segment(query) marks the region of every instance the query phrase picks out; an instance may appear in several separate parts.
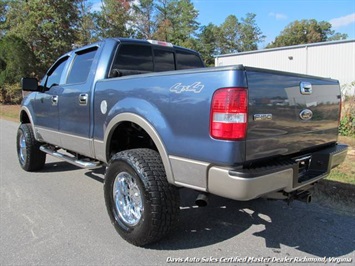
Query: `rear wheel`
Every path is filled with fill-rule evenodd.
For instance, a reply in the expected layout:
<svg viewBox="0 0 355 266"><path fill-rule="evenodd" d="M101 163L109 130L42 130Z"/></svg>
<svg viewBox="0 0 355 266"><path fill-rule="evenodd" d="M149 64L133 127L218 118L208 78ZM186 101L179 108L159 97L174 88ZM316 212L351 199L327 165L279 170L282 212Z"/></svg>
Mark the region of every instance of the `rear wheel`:
<svg viewBox="0 0 355 266"><path fill-rule="evenodd" d="M46 154L40 151L39 146L40 148L40 143L35 140L34 134L32 128L31 124L21 124L18 129L17 134L17 149L18 159L21 166L24 170L29 171L36 171L42 169L44 166L46 158Z"/></svg>
<svg viewBox="0 0 355 266"><path fill-rule="evenodd" d="M163 165L160 156L156 151L148 149L136 149L116 153L110 161L105 177L104 190L106 206L111 220L115 228L123 239L137 246L143 246L157 241L167 235L174 225L178 218L179 206L179 195L177 189L167 182Z"/></svg>

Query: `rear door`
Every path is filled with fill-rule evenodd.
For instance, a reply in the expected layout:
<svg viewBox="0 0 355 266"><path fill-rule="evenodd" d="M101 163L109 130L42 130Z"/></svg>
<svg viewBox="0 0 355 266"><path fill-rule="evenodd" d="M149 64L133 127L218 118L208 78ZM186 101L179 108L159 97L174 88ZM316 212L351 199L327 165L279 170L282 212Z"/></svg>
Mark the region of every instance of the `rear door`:
<svg viewBox="0 0 355 266"><path fill-rule="evenodd" d="M248 126L246 148L246 159L251 160L280 155L294 154L300 152L305 152L310 148L335 142L337 140L340 96L339 83L333 80L273 71L269 71L258 69L246 68L247 72L249 95L249 109Z"/></svg>

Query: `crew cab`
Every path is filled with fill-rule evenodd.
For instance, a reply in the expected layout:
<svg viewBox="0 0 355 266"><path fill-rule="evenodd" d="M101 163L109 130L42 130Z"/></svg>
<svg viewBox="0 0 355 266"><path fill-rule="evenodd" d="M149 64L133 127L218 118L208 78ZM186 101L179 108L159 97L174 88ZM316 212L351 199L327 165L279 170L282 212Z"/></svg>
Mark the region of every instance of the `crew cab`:
<svg viewBox="0 0 355 266"><path fill-rule="evenodd" d="M45 165L46 153L86 169L105 167L104 194L107 210L113 225L121 236L134 245L143 246L159 240L169 232L177 220L179 209L179 188L185 187L201 192L196 202L200 206L205 205L208 194L244 201L262 197L290 200L295 199L310 201L310 190L315 183L329 175L331 169L344 161L348 146L337 143L341 100L339 82L332 79L247 67L242 65L206 68L197 52L164 42L115 38L110 38L72 51L60 57L49 70L40 83L34 78L23 78L22 83L23 90L32 92L23 99L20 115L20 124L17 135L17 152L21 167L27 171L40 171Z"/></svg>

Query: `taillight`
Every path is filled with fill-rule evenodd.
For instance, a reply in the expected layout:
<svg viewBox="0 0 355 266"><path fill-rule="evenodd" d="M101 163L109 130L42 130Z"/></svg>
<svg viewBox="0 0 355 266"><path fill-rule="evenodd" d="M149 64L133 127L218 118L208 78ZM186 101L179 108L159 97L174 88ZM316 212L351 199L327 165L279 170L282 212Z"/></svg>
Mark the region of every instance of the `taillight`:
<svg viewBox="0 0 355 266"><path fill-rule="evenodd" d="M246 137L247 124L247 117L248 97L246 88L222 88L215 92L212 99L210 121L210 134L213 138L227 140L233 140L242 139Z"/></svg>

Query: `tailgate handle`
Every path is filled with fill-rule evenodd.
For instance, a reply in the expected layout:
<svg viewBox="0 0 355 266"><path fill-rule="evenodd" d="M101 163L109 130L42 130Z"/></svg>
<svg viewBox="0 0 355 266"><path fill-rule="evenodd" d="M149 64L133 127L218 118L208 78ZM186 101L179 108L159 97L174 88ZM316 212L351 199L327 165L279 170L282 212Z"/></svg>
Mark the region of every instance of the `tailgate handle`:
<svg viewBox="0 0 355 266"><path fill-rule="evenodd" d="M300 82L300 93L303 95L308 95L312 94L312 84L309 82Z"/></svg>

